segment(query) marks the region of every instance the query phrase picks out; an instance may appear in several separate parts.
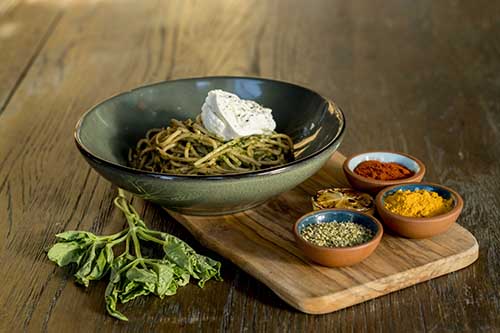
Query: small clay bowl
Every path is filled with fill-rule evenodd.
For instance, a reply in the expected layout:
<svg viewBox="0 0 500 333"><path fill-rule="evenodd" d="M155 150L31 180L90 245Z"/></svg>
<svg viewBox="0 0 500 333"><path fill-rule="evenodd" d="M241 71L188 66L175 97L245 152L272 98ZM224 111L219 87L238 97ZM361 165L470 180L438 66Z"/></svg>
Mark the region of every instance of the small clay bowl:
<svg viewBox="0 0 500 333"><path fill-rule="evenodd" d="M406 183L420 182L424 176L426 168L424 164L418 159L408 154L396 152L382 151L373 151L354 155L345 160L343 164L343 169L347 179L353 188L374 194L378 193L382 189L389 186ZM377 180L359 175L354 172L354 170L360 163L369 160L374 160L382 162L394 162L404 166L415 173L411 177L394 180Z"/></svg>
<svg viewBox="0 0 500 333"><path fill-rule="evenodd" d="M457 192L445 186L429 183L414 183L392 186L380 191L376 198L375 202L377 210L385 226L402 236L409 238L417 238L415 239L428 238L443 233L449 229L452 224L456 221L463 208L463 200ZM385 198L399 190L406 190L415 191L420 189L436 192L445 199L453 198L453 208L448 212L437 216L421 218L419 217L408 217L399 215L392 212L387 209L384 204Z"/></svg>
<svg viewBox="0 0 500 333"><path fill-rule="evenodd" d="M304 215L298 219L293 228L293 231L298 248L311 260L324 266L333 267L350 266L360 262L372 254L379 244L383 234L383 229L382 225L377 219L370 215L352 210L344 209L323 209L325 210L315 211ZM374 232L374 237L369 241L360 245L349 247L325 247L315 245L304 239L300 234L303 228L311 224L318 223L336 223L348 221L360 224L368 228Z"/></svg>

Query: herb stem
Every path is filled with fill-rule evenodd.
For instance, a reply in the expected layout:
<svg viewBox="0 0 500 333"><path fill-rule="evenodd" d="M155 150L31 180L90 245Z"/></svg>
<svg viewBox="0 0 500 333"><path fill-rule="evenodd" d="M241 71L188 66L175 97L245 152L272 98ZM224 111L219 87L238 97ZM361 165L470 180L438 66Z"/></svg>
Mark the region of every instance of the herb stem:
<svg viewBox="0 0 500 333"><path fill-rule="evenodd" d="M113 239L110 243L110 245L111 247L120 243L124 241L124 240L128 240L129 236L129 228L128 228L124 230L125 232L121 237L117 239Z"/></svg>
<svg viewBox="0 0 500 333"><path fill-rule="evenodd" d="M166 234L165 233L161 231L152 230L148 229L147 232L147 234L154 234L162 236Z"/></svg>
<svg viewBox="0 0 500 333"><path fill-rule="evenodd" d="M149 235L149 230L148 233L147 233L140 229L138 231L138 236L144 240L151 241L162 245L166 244L164 240L161 240L153 236Z"/></svg>
<svg viewBox="0 0 500 333"><path fill-rule="evenodd" d="M121 197L125 198L125 192L122 188L118 188L118 196Z"/></svg>
<svg viewBox="0 0 500 333"><path fill-rule="evenodd" d="M129 253L130 245L130 237L128 237L129 235L127 234L125 249L125 252L124 253L128 255L130 252Z"/></svg>
<svg viewBox="0 0 500 333"><path fill-rule="evenodd" d="M144 260L141 258L137 258L135 259L117 271L116 276L118 276L125 271L131 268L131 267L135 267L138 263L142 262Z"/></svg>
<svg viewBox="0 0 500 333"><path fill-rule="evenodd" d="M99 238L107 239L105 240L112 241L116 239L119 238L128 233L128 228L125 229L115 234L109 236L101 237Z"/></svg>
<svg viewBox="0 0 500 333"><path fill-rule="evenodd" d="M138 240L137 235L135 229L134 229L130 231L130 235L132 239L134 245L134 249L136 257L138 258L142 258L140 247L139 238Z"/></svg>

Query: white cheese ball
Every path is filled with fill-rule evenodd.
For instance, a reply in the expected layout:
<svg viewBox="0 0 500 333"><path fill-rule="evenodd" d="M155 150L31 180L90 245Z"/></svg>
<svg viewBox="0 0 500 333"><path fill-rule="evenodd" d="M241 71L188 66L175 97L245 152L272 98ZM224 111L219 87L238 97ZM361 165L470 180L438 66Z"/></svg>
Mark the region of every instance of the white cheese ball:
<svg viewBox="0 0 500 333"><path fill-rule="evenodd" d="M253 101L240 99L237 95L221 90L211 90L208 94L202 107L201 118L206 129L213 134L227 141L233 139L241 137L259 134L269 134L276 128L276 124L272 116L272 110L264 107Z"/></svg>

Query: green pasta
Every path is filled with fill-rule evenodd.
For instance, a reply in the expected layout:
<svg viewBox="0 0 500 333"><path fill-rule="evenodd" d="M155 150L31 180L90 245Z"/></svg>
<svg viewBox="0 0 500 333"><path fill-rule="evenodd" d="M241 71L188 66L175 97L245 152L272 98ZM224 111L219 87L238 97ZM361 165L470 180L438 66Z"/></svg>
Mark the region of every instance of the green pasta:
<svg viewBox="0 0 500 333"><path fill-rule="evenodd" d="M231 140L226 142L211 134L203 126L199 115L195 121L189 119L184 121L172 120L170 126L160 129L152 129L147 132L145 138L139 140L135 148L130 149L128 158L130 166L137 169L168 174L199 175L214 175L250 172L284 164L293 160L293 142L289 136L284 134L274 133L267 135L252 135Z"/></svg>

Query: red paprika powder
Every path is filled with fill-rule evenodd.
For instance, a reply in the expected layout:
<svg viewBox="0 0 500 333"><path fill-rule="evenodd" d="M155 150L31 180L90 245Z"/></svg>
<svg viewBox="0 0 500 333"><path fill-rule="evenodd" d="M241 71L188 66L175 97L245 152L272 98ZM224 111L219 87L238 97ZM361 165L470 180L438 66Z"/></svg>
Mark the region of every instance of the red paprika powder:
<svg viewBox="0 0 500 333"><path fill-rule="evenodd" d="M411 177L415 173L404 166L394 162L382 162L374 160L369 160L360 163L354 170L355 173L361 176L378 180L396 180Z"/></svg>

